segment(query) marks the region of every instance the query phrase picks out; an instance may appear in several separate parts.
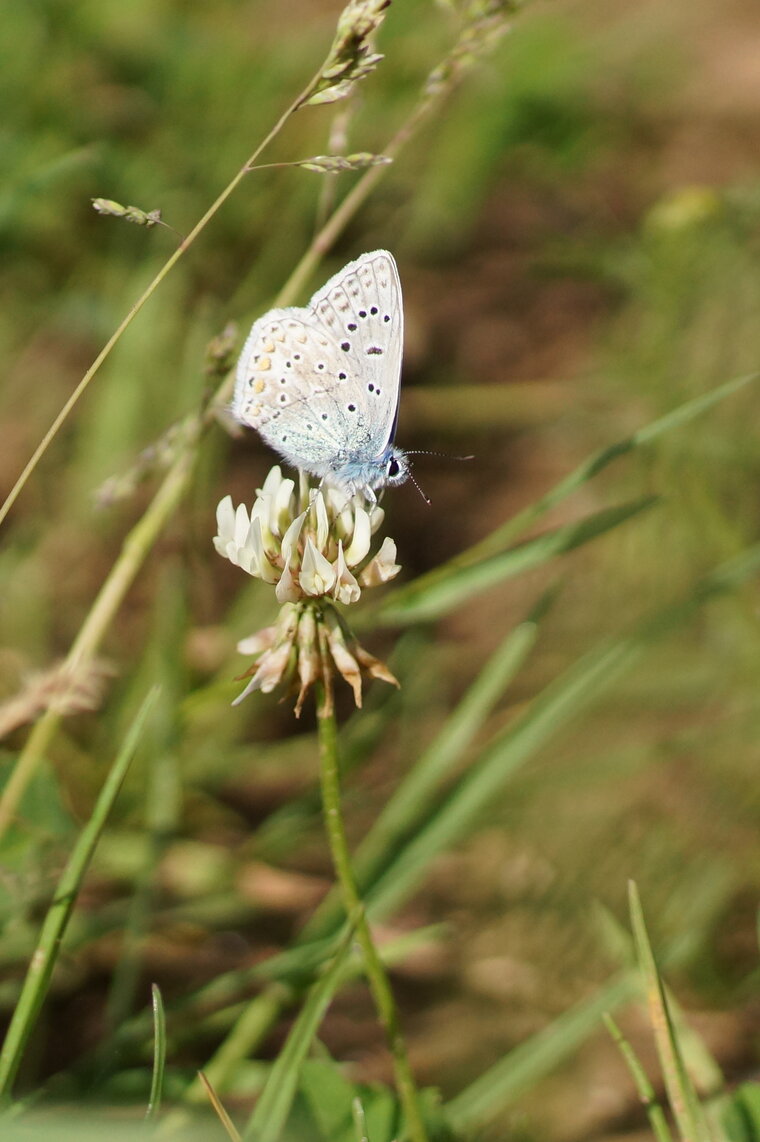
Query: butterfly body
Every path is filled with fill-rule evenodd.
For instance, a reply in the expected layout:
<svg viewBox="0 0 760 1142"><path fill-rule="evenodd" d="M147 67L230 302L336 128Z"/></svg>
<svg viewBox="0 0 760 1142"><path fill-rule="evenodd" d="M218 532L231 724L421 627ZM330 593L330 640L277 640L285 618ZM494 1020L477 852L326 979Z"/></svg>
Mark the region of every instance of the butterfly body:
<svg viewBox="0 0 760 1142"><path fill-rule="evenodd" d="M254 323L239 360L232 409L235 418L250 426L289 463L352 495L358 491L374 502L376 490L390 484L401 484L409 474L407 455L393 444L397 419L403 339L403 314L400 283L395 261L389 253L381 250L362 255L329 280L304 308L273 309Z"/></svg>

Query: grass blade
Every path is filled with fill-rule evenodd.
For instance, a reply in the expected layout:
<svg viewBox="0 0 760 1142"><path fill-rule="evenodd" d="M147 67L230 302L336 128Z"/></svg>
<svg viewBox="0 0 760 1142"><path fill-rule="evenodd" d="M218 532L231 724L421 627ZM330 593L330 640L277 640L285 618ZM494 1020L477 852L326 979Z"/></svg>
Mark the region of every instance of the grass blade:
<svg viewBox="0 0 760 1142"><path fill-rule="evenodd" d="M356 1142L369 1142L366 1124L366 1117L364 1111L363 1105L360 1098L356 1097L352 1102L352 1114L356 1138Z"/></svg>
<svg viewBox="0 0 760 1142"><path fill-rule="evenodd" d="M711 1135L707 1121L690 1077L686 1069L671 1015L665 991L648 937L641 903L635 883L631 881L629 885L629 904L635 944L640 967L645 983L651 1023L654 1031L656 1046L670 1105L683 1142L710 1142Z"/></svg>
<svg viewBox="0 0 760 1142"><path fill-rule="evenodd" d="M211 1104L229 1138L234 1142L242 1142L241 1136L237 1130L212 1085L204 1073L199 1070L198 1075L199 1082L204 1089Z"/></svg>
<svg viewBox="0 0 760 1142"><path fill-rule="evenodd" d="M260 1142L277 1142L287 1119L296 1091L302 1062L305 1058L330 1003L343 978L344 970L354 937L354 924L351 923L335 957L325 974L312 988L282 1050L273 1064L268 1080L258 1100L243 1136L245 1140Z"/></svg>
<svg viewBox="0 0 760 1142"><path fill-rule="evenodd" d="M613 1040L617 1045L632 1076L640 1100L644 1106L655 1137L660 1142L674 1142L662 1108L658 1102L652 1085L643 1067L630 1044L624 1037L608 1011L602 1018Z"/></svg>
<svg viewBox="0 0 760 1142"><path fill-rule="evenodd" d="M153 984L151 989L154 1027L154 1053L152 1079L149 1099L145 1117L149 1121L155 1119L159 1113L162 1097L165 1068L166 1048L166 1023L165 1014L161 992L157 985Z"/></svg>
<svg viewBox="0 0 760 1142"><path fill-rule="evenodd" d="M122 746L107 776L88 822L81 833L59 881L53 901L45 917L37 947L32 957L0 1056L0 1098L8 1100L25 1047L45 998L64 934L84 876L134 755L148 715L157 695L153 689L143 702L129 730Z"/></svg>
<svg viewBox="0 0 760 1142"><path fill-rule="evenodd" d="M461 567L448 566L448 574L431 582L429 575L390 597L387 605L380 608L379 617L383 623L395 625L436 619L449 612L478 593L574 549L604 534L658 503L658 497L647 496L610 508L603 509L585 518L549 531L518 546Z"/></svg>

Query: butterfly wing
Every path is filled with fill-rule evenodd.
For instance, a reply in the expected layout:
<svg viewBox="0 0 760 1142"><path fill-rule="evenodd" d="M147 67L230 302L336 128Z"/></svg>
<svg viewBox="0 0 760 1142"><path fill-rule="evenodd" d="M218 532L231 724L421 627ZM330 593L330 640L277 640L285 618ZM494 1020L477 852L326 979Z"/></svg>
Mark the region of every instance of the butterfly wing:
<svg viewBox="0 0 760 1142"><path fill-rule="evenodd" d="M341 447L340 427L330 383L331 363L338 351L326 334L312 323L305 309L291 308L271 311L254 323L239 360L232 412L237 419L258 431L264 440L294 466L321 476L328 471L331 459Z"/></svg>
<svg viewBox="0 0 760 1142"><path fill-rule="evenodd" d="M379 250L364 255L346 266L315 294L308 308L323 329L336 340L348 366L348 384L368 459L382 454L393 438L397 415L403 347L403 311L400 281L395 261L389 252ZM338 384L345 386L338 373Z"/></svg>
<svg viewBox="0 0 760 1142"><path fill-rule="evenodd" d="M394 258L383 250L363 255L345 267L316 293L307 307L272 310L254 323L239 360L232 410L238 420L258 430L261 436L291 464L318 476L341 478L342 469L369 465L386 450L395 430L403 341L403 319L400 284Z"/></svg>

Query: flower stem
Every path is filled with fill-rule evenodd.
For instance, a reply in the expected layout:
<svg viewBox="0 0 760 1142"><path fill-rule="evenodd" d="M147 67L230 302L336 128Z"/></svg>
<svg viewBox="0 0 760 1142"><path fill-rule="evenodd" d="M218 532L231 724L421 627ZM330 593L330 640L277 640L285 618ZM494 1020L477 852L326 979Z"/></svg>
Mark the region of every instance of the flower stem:
<svg viewBox="0 0 760 1142"><path fill-rule="evenodd" d="M427 1134L420 1108L418 1094L408 1059L405 1043L400 1031L396 1006L386 972L375 945L353 874L341 805L337 741L337 726L332 702L325 702L322 692L318 704L318 733L320 764L320 779L324 817L334 869L341 891L346 915L356 916L356 936L364 957L366 974L379 1019L385 1031L393 1062L396 1085L406 1120L406 1136L414 1142L427 1142Z"/></svg>

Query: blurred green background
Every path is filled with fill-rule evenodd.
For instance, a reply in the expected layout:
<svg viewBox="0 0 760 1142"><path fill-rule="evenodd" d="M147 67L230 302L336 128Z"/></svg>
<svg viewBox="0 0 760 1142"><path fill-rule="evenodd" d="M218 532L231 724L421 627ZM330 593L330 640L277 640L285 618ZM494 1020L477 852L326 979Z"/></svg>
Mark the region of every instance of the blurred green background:
<svg viewBox="0 0 760 1142"><path fill-rule="evenodd" d="M757 366L760 344L759 15L749 0L663 5L564 0L521 7L509 34L398 159L314 278L313 287L359 252L386 246L400 263L408 327L399 439L401 446L475 456L472 462L418 456L414 471L432 506L407 485L384 501L407 582L475 542L548 489L585 457L685 401ZM253 434L233 440L219 427L204 439L190 494L129 594L102 652L113 668L99 709L65 720L0 857L0 1002L10 1012L52 885L139 700L152 682L161 682L160 710L97 854L21 1078L28 1089L57 1074L61 1098L140 1098L150 1075L139 1052L104 1052L101 1075L89 1055L128 1016L149 1006L152 980L174 1001L222 973L289 946L331 879L317 803L313 721L260 694L231 711L241 667L234 643L272 618L273 601L212 552L215 504L225 493L250 503L273 458ZM450 1095L602 984L618 967L627 878L639 882L656 946L672 961L671 982L731 1082L757 1068L758 729L758 597L753 583L704 608L518 771L469 836L433 863L423 887L392 920L391 932L446 921L446 938L393 971L414 1066L421 1081ZM325 56L340 6L322 1L0 2L0 250L1 417L0 486L5 494L84 370L177 243L168 229L142 230L91 210L94 195L140 205L186 234ZM554 526L627 498L656 493L658 506L591 544L473 598L439 622L364 634L365 645L388 658L404 685L397 695L374 683L363 713L346 716L348 826L357 840L503 638L551 583L560 588L529 663L481 731L483 745L585 651L687 592L699 577L759 539L760 466L756 427L760 393L751 385L701 418L610 468L549 519ZM205 345L233 319L242 330L270 303L313 235L326 180L295 168L252 171L128 331L30 480L6 524L0 556L0 694L8 699L66 654L129 528L149 503L151 478L122 503L97 507L96 490L203 399ZM603 1031L500 1115L492 1137L567 1139L621 1133L639 1122L630 1080ZM379 151L413 107L421 83L454 39L455 12L426 0L395 0L381 34L382 63L353 100L345 151ZM367 997L358 986L340 994L322 1032L330 1051L364 1081L389 1080L389 1066ZM262 160L283 162L326 152L340 105L302 109ZM221 1039L211 1018L178 1034L169 1062L190 1077ZM632 1011L627 1029L648 1058L644 1018ZM28 731L19 728L3 744L7 773ZM279 1031L266 1042L265 1059L282 1043ZM330 187L340 198L353 176Z"/></svg>

